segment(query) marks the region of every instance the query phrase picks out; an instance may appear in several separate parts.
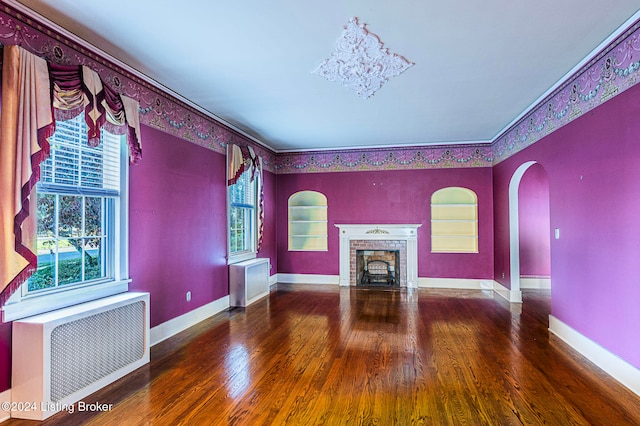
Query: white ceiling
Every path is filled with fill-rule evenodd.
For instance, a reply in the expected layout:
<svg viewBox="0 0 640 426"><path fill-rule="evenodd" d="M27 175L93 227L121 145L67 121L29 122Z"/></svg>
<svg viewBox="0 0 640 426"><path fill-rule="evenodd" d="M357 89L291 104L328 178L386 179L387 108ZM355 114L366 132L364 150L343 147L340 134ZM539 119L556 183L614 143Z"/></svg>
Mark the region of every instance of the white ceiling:
<svg viewBox="0 0 640 426"><path fill-rule="evenodd" d="M453 143L489 143L571 71L639 11L640 0L484 0L394 0L327 0L310 2L298 0L120 0L98 1L58 0L18 0L22 4L125 63L184 98L277 151ZM364 99L342 86L312 73L330 55L346 24L354 16L390 50L416 64L388 82L372 98Z"/></svg>

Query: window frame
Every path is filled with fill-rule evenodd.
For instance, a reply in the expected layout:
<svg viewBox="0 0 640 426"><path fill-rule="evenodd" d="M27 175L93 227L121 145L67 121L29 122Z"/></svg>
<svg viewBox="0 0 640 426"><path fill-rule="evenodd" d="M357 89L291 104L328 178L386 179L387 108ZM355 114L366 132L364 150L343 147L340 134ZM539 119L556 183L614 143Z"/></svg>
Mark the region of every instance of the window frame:
<svg viewBox="0 0 640 426"><path fill-rule="evenodd" d="M76 283L61 287L57 287L44 291L28 292L28 281L23 284L7 301L2 308L2 318L4 322L12 321L117 294L128 291L129 277L129 158L128 147L124 140L125 136L121 135L115 135L119 140L119 150L118 155L120 163L119 190L119 196L110 200L113 204L112 212L107 215L108 227L112 235L108 240L104 250L110 253L109 263L106 267L109 272L105 278ZM83 137L81 143L87 143L85 129ZM57 194L66 195L61 191Z"/></svg>
<svg viewBox="0 0 640 426"><path fill-rule="evenodd" d="M256 173L251 181L251 169L247 169L241 174L236 183L227 186L227 264L232 264L247 260L257 258L258 230L258 222L259 196L261 188L259 173ZM248 222L249 234L247 238L247 249L240 251L232 251L231 243L232 223L232 208L241 208L250 211L250 214L245 216ZM232 194L233 188L243 181L247 186L252 185L253 199L251 205L247 204L240 204L237 206L233 206Z"/></svg>

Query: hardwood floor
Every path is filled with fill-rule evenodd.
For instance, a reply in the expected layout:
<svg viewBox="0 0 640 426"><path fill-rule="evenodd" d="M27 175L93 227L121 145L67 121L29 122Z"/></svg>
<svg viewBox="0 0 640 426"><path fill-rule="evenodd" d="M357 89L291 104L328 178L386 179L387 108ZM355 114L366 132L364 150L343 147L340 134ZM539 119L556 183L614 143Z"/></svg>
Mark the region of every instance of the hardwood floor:
<svg viewBox="0 0 640 426"><path fill-rule="evenodd" d="M397 290L340 288L336 286L278 285L266 298L244 309L237 308L221 313L151 348L152 363L82 401L89 403L113 404L111 411L60 413L41 424L50 425L179 425L316 425L640 425L640 398L585 360L547 330L550 304L548 291L525 291L523 305L512 305L490 292L466 290ZM5 425L29 425L42 423L11 419Z"/></svg>

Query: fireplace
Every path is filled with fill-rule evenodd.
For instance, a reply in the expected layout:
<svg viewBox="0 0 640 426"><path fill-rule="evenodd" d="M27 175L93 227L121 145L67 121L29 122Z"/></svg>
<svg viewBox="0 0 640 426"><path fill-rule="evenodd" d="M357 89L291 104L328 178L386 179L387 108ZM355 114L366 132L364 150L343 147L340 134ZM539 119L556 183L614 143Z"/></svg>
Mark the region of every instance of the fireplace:
<svg viewBox="0 0 640 426"><path fill-rule="evenodd" d="M358 266L358 251L365 252L397 252L397 260L392 260L381 259L389 262L389 267L393 267L393 273L395 277L393 285L401 287L417 287L417 228L422 225L388 224L366 224L344 225L334 225L340 229L340 286L355 286L361 284L364 273L364 266ZM375 276L371 281L382 280L382 277ZM375 265L379 268L380 264Z"/></svg>
<svg viewBox="0 0 640 426"><path fill-rule="evenodd" d="M365 286L400 287L400 250L356 250L356 261L355 265L356 271L356 285Z"/></svg>

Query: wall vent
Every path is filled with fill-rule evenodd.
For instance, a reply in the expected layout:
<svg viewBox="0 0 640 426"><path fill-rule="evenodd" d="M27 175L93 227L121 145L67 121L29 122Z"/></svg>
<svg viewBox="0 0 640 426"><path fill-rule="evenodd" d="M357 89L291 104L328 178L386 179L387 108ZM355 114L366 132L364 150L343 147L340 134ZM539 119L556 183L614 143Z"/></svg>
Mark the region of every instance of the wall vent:
<svg viewBox="0 0 640 426"><path fill-rule="evenodd" d="M145 364L149 361L149 293L125 293L118 295L13 322L12 400L17 403L34 402L35 410L11 412L13 417L42 420Z"/></svg>

